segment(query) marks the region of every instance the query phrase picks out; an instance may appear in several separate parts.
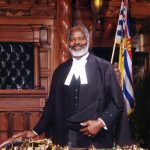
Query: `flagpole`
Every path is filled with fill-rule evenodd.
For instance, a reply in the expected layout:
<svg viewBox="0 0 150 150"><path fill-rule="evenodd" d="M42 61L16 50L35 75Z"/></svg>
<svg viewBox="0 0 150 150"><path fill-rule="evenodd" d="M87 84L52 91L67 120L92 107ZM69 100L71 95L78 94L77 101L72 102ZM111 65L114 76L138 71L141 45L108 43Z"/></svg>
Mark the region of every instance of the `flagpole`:
<svg viewBox="0 0 150 150"><path fill-rule="evenodd" d="M113 48L111 59L111 65L113 63L114 55L115 54L116 42L117 30L117 28L116 29L115 38ZM119 18L118 21L117 25L118 27L119 22Z"/></svg>
<svg viewBox="0 0 150 150"><path fill-rule="evenodd" d="M112 53L111 60L111 65L113 62L114 56L116 44L116 42L114 42L114 44Z"/></svg>
<svg viewBox="0 0 150 150"><path fill-rule="evenodd" d="M117 29L116 27L115 39L114 43L113 48L111 59L111 65L113 62L114 56L116 45L116 39L117 33ZM118 19L117 28L119 24L119 17ZM120 9L121 9L121 8L120 7ZM120 16L120 13L119 14Z"/></svg>

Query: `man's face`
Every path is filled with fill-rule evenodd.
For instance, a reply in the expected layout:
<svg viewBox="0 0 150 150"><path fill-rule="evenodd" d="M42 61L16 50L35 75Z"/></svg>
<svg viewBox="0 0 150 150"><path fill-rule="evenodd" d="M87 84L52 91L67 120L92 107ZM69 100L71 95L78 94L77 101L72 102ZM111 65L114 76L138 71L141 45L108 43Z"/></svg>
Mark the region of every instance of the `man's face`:
<svg viewBox="0 0 150 150"><path fill-rule="evenodd" d="M77 29L74 29L71 31L69 39L68 44L70 50L75 52L79 52L85 49L87 45L87 39L85 34L84 31L79 28L75 28Z"/></svg>

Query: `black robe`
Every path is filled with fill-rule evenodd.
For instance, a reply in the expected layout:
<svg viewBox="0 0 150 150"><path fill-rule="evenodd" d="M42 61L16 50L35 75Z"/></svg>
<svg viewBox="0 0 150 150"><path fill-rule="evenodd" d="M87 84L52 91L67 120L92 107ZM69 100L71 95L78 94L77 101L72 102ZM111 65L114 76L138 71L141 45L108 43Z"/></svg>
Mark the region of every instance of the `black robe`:
<svg viewBox="0 0 150 150"><path fill-rule="evenodd" d="M70 86L64 85L67 76L70 70L72 63L72 58L58 67L54 72L52 80L50 93L49 98L45 106L44 112L40 120L34 129L34 131L40 134L44 132L46 133L46 137L50 137L54 144L58 144L62 146L67 145L67 130L69 125L72 128L77 131L81 128L80 123L84 121L100 118L104 121L108 129L102 129L94 138L83 135L79 132L77 139L77 147L88 147L92 143L100 142L99 148L105 148L112 147L114 143L121 146L130 145L131 143L129 132L127 117L127 113L122 93L120 88L119 83L112 66L110 63L93 55L89 54L87 59L86 68L87 78L88 84L80 85L80 90L78 104L78 112L72 115L73 116L68 116L69 102L71 98L70 93Z"/></svg>

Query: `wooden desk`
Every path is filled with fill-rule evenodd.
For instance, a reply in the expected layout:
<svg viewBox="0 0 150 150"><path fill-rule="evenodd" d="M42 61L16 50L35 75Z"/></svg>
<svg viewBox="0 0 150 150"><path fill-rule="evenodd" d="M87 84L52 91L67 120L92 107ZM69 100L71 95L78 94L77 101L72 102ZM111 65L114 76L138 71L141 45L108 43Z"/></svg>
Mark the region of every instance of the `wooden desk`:
<svg viewBox="0 0 150 150"><path fill-rule="evenodd" d="M0 90L0 142L12 136L14 133L19 132L25 130L29 130L33 128L39 119L40 116L42 111L45 104L46 96L46 91L43 89L34 90L29 89L31 90Z"/></svg>

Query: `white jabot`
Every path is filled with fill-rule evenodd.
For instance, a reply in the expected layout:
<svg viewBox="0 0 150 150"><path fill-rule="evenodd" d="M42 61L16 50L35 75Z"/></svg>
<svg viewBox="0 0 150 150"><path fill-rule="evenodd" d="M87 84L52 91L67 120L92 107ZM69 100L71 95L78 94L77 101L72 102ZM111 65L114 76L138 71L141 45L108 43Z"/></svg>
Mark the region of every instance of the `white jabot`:
<svg viewBox="0 0 150 150"><path fill-rule="evenodd" d="M87 58L89 54L89 51L87 54L82 57L82 58L78 60L74 58L73 59L72 66L68 75L66 79L64 84L66 85L70 85L73 75L75 75L75 76L77 80L80 76L80 80L81 84L86 84L88 83L87 78L85 67L87 60Z"/></svg>

